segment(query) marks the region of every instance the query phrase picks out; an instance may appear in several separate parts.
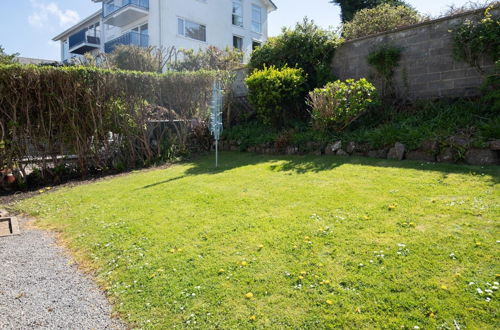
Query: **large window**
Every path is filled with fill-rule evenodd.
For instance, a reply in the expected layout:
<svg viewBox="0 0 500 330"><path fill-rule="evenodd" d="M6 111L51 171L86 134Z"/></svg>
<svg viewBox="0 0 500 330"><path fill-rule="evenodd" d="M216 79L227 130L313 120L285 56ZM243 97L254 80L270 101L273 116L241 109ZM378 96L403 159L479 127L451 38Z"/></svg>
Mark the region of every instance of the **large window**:
<svg viewBox="0 0 500 330"><path fill-rule="evenodd" d="M243 27L243 7L242 0L233 0L232 19L232 24L236 26Z"/></svg>
<svg viewBox="0 0 500 330"><path fill-rule="evenodd" d="M262 33L262 8L256 5L252 5L252 30L253 32Z"/></svg>
<svg viewBox="0 0 500 330"><path fill-rule="evenodd" d="M189 38L201 41L206 42L206 26L193 22L183 19L179 18L178 21L178 34Z"/></svg>

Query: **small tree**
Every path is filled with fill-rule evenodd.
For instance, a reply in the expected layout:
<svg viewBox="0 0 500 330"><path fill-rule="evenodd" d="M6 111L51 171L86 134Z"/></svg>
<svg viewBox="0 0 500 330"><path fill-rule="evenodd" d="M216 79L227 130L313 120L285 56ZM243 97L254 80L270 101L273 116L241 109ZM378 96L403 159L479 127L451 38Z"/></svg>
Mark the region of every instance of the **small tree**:
<svg viewBox="0 0 500 330"><path fill-rule="evenodd" d="M353 39L375 34L418 23L422 21L423 17L414 9L407 6L392 6L388 4L383 4L379 6L371 9L364 9L357 12L352 20L344 25L343 30L343 34L346 39Z"/></svg>
<svg viewBox="0 0 500 330"><path fill-rule="evenodd" d="M0 44L0 64L11 64L15 62L15 58L20 54L18 53L12 54L10 55L6 54L4 49Z"/></svg>
<svg viewBox="0 0 500 330"><path fill-rule="evenodd" d="M382 4L388 4L394 6L399 6L403 5L409 7L410 7L405 1L399 0L332 0L329 2L339 5L341 8L341 18L343 23L351 21L354 17L357 12L363 9L368 9L376 7Z"/></svg>
<svg viewBox="0 0 500 330"><path fill-rule="evenodd" d="M168 68L177 71L188 71L211 70L232 70L242 66L243 53L239 50L230 48L229 47L224 50L219 49L213 46L210 46L204 50L200 49L197 53L193 50L179 50L179 60L170 64Z"/></svg>

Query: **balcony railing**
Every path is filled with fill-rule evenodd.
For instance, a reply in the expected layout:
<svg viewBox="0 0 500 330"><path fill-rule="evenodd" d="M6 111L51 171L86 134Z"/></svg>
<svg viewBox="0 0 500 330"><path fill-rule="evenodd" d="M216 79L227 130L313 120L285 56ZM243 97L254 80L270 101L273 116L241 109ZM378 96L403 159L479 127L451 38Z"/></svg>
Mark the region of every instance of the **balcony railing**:
<svg viewBox="0 0 500 330"><path fill-rule="evenodd" d="M127 33L126 33L121 36L106 43L105 44L105 53L109 53L113 52L115 45L132 45L140 47L149 47L149 35L140 33L138 32L132 31Z"/></svg>
<svg viewBox="0 0 500 330"><path fill-rule="evenodd" d="M133 6L141 9L148 10L149 10L149 0L122 0L122 5L120 6L113 3L103 3L103 17L106 17L111 15L123 8L129 6Z"/></svg>
<svg viewBox="0 0 500 330"><path fill-rule="evenodd" d="M97 32L93 30L84 29L69 37L69 52L77 54L83 54L87 52L91 51L100 47L100 37L96 36Z"/></svg>

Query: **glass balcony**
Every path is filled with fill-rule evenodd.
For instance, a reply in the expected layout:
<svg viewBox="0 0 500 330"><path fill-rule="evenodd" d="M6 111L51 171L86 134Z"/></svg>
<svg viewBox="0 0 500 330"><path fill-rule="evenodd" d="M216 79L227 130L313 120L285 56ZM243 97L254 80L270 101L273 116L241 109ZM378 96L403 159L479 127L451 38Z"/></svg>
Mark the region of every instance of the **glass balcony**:
<svg viewBox="0 0 500 330"><path fill-rule="evenodd" d="M126 33L121 36L110 41L105 43L105 53L112 53L116 45L132 45L140 47L149 47L149 35L133 31L130 32Z"/></svg>
<svg viewBox="0 0 500 330"><path fill-rule="evenodd" d="M78 54L82 55L93 50L100 48L100 38L101 37L97 36L98 32L94 30L84 29L69 37L69 53Z"/></svg>
<svg viewBox="0 0 500 330"><path fill-rule="evenodd" d="M149 0L122 0L121 5L117 5L114 3L107 3L103 2L103 11L104 23L112 26L122 27L143 18L148 15L149 9Z"/></svg>

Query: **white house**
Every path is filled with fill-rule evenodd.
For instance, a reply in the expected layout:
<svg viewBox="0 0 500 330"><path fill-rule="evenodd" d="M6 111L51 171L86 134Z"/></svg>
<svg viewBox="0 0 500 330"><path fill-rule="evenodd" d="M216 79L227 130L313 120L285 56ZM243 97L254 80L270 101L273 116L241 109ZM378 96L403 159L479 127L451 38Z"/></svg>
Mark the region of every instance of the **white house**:
<svg viewBox="0 0 500 330"><path fill-rule="evenodd" d="M241 49L245 54L247 59L254 48L266 41L268 37L268 14L277 9L272 0L91 0L95 2L102 2L102 9L52 39L61 42L61 59L64 63L73 57L82 55L88 52L112 52L114 46L120 44L141 46L174 47L178 49L192 49L197 50L211 45L223 49L229 46Z"/></svg>

